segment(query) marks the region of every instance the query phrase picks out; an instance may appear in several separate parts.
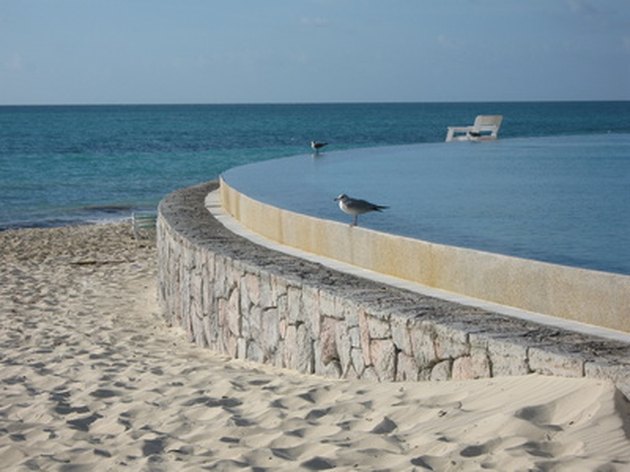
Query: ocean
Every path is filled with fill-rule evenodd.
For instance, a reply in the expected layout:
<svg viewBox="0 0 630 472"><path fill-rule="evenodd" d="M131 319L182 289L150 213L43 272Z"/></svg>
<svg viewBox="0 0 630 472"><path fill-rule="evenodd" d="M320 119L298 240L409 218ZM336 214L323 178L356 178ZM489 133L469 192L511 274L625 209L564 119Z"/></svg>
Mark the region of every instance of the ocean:
<svg viewBox="0 0 630 472"><path fill-rule="evenodd" d="M308 153L310 140L328 141L327 152L352 149L439 142L444 140L447 126L471 124L477 114L501 114L505 116L499 139L535 137L630 134L630 102L530 102L494 103L283 104L255 105L144 105L98 106L0 106L0 230L23 227L45 227L128 218L133 211L155 209L160 199L173 190L216 178L228 169L244 164Z"/></svg>

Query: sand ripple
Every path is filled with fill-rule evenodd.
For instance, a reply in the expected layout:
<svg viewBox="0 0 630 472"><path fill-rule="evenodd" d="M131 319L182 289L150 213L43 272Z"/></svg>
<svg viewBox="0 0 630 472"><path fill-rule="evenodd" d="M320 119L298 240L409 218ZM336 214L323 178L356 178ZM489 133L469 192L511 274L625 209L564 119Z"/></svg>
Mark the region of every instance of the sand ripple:
<svg viewBox="0 0 630 472"><path fill-rule="evenodd" d="M190 345L179 330L164 326L155 303L155 249L150 244L138 245L125 224L0 232L0 462L4 470L255 470L260 471L377 470L402 471L497 470L630 470L630 414L626 400L607 381L531 376L461 382L377 384L328 380L235 361Z"/></svg>

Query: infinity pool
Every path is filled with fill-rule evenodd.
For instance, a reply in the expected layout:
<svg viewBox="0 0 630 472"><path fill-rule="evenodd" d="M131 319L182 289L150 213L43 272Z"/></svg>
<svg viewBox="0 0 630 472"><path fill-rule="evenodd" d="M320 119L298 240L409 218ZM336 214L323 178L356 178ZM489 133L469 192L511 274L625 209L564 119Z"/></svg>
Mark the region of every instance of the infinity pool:
<svg viewBox="0 0 630 472"><path fill-rule="evenodd" d="M630 134L602 134L558 137L505 139L487 143L436 143L363 149L335 152L332 145L330 152L297 156L237 167L224 173L223 178L235 189L255 199L286 209L322 218L350 222L350 217L339 210L333 199L341 193L391 207L382 213L367 214L359 217L359 225L377 230L435 242L572 266L630 275Z"/></svg>

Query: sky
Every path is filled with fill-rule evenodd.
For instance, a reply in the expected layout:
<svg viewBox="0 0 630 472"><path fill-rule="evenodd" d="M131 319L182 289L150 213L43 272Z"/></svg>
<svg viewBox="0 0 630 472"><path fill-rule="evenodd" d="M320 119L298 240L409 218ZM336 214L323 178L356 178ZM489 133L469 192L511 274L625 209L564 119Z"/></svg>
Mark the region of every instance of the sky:
<svg viewBox="0 0 630 472"><path fill-rule="evenodd" d="M69 104L389 102L579 100L630 100L630 0L0 0L0 105Z"/></svg>

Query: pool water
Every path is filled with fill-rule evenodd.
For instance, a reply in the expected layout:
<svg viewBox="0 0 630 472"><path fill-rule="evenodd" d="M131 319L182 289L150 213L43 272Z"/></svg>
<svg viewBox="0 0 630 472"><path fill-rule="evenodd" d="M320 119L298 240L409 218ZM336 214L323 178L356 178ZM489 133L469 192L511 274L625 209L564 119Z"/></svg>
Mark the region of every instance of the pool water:
<svg viewBox="0 0 630 472"><path fill-rule="evenodd" d="M432 143L374 148L295 156L238 167L224 173L223 178L234 188L251 197L282 208L310 215L349 223L352 218L340 211L333 198L342 193L390 207L382 213L370 213L359 217L359 226L429 241L572 266L630 275L630 134L605 134L532 138L514 138L482 143Z"/></svg>

